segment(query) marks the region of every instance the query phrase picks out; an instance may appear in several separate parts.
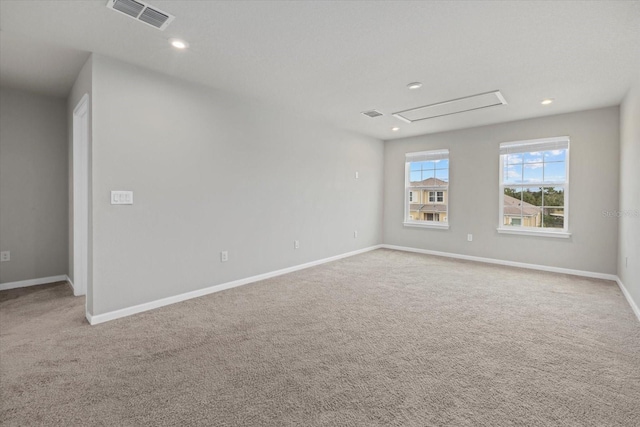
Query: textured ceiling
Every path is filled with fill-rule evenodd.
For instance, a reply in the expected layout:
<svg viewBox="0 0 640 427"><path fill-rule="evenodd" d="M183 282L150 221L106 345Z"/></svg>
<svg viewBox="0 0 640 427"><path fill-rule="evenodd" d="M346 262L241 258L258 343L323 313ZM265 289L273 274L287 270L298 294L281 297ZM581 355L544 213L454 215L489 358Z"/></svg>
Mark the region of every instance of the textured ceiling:
<svg viewBox="0 0 640 427"><path fill-rule="evenodd" d="M31 55L32 41L54 43L60 47L45 50L94 52L269 103L356 132L387 139L619 104L634 79L640 78L640 1L536 2L427 2L375 1L367 2L215 1L150 1L153 5L177 17L164 33L106 8L106 1L0 1L0 35L19 42L15 48L2 41L1 71L25 68L23 85L47 86L46 82L28 77L28 68L46 69L66 76L50 85L60 88L78 68L74 60L51 60L57 55ZM390 116L392 112L492 90L501 90L509 105L408 124ZM192 45L188 51L178 52L166 43L169 37L182 37ZM374 108L386 115L372 120L359 113ZM412 81L424 82L421 90L409 91L405 86ZM557 101L549 106L540 105L541 99L551 97ZM23 49L28 60L22 61L17 52ZM401 128L396 134L389 129L395 125ZM19 41L19 36L28 37L30 43Z"/></svg>

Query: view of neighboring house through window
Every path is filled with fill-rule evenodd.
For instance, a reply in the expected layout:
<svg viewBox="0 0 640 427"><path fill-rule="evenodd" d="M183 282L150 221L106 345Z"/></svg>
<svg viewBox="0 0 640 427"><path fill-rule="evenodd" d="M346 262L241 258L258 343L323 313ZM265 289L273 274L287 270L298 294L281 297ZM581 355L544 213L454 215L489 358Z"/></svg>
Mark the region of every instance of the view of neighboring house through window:
<svg viewBox="0 0 640 427"><path fill-rule="evenodd" d="M544 139L513 142L500 144L500 230L516 229L534 231L568 231L568 191L569 137L557 137Z"/></svg>
<svg viewBox="0 0 640 427"><path fill-rule="evenodd" d="M405 173L405 225L439 226L446 227L448 223L449 160L449 150L433 150L406 154Z"/></svg>

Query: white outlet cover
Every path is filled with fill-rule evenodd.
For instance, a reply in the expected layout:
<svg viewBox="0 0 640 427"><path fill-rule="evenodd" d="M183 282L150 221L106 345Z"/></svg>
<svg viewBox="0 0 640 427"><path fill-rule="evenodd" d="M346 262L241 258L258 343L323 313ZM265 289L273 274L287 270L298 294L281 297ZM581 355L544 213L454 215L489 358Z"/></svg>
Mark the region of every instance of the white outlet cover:
<svg viewBox="0 0 640 427"><path fill-rule="evenodd" d="M10 261L10 251L3 251L1 252L0 253L0 261L4 262L6 261Z"/></svg>

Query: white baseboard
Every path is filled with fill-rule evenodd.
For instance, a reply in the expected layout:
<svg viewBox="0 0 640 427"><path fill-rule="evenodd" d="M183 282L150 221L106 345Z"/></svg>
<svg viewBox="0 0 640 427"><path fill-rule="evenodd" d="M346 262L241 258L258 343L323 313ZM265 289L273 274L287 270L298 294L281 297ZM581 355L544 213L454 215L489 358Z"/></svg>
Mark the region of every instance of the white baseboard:
<svg viewBox="0 0 640 427"><path fill-rule="evenodd" d="M66 278L67 282L74 294L75 296L75 288L73 282L67 274Z"/></svg>
<svg viewBox="0 0 640 427"><path fill-rule="evenodd" d="M640 322L640 309L634 301L619 277L616 277L616 281L620 289L631 307L632 310Z"/></svg>
<svg viewBox="0 0 640 427"><path fill-rule="evenodd" d="M533 264L511 261L489 258L466 255L444 252L399 246L383 244L381 248L410 252L446 257L486 263L502 265L530 269L559 273L587 277L616 281L617 276L613 274L600 273L556 267Z"/></svg>
<svg viewBox="0 0 640 427"><path fill-rule="evenodd" d="M67 275L60 275L56 276L53 276L41 278L10 282L0 284L0 291L5 290L39 285L57 282L64 281L68 281Z"/></svg>
<svg viewBox="0 0 640 427"><path fill-rule="evenodd" d="M109 321L180 302L236 287L282 275L326 263L334 261L381 248L382 244L342 254L327 258L306 263L250 277L205 288L133 306L97 315L92 315L87 312L86 317L91 325L95 325Z"/></svg>

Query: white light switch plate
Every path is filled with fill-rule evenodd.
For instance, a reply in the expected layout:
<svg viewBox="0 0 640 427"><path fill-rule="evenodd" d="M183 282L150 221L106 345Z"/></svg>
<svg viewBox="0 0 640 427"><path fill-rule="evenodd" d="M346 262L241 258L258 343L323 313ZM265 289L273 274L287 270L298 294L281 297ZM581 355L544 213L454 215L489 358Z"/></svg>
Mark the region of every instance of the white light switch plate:
<svg viewBox="0 0 640 427"><path fill-rule="evenodd" d="M133 205L133 191L111 191L111 205Z"/></svg>

